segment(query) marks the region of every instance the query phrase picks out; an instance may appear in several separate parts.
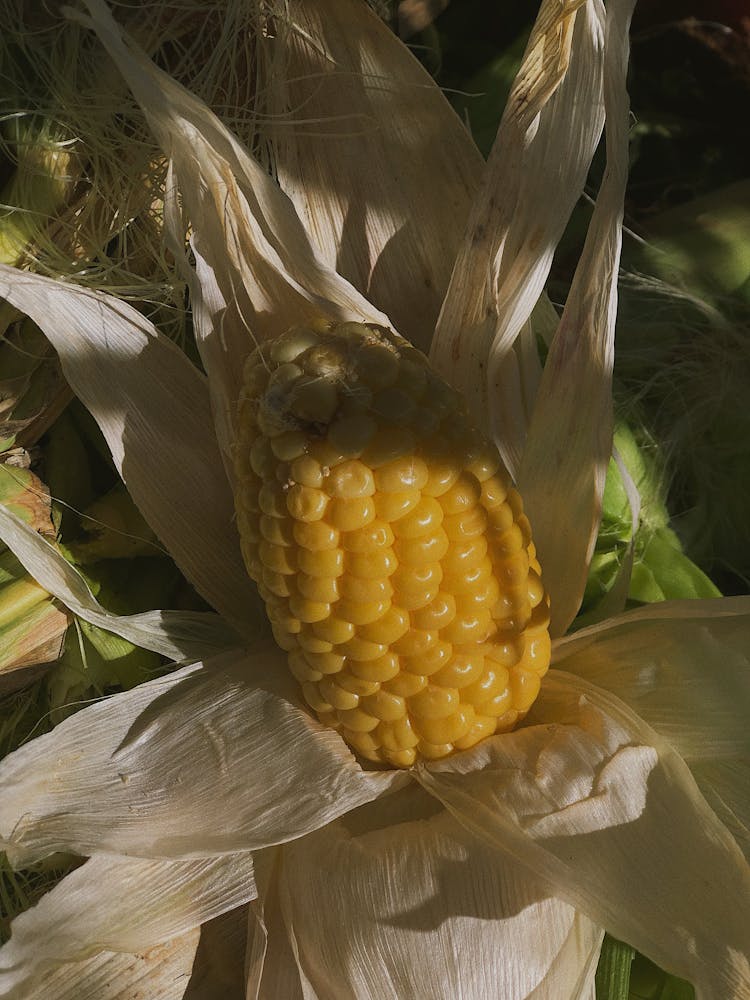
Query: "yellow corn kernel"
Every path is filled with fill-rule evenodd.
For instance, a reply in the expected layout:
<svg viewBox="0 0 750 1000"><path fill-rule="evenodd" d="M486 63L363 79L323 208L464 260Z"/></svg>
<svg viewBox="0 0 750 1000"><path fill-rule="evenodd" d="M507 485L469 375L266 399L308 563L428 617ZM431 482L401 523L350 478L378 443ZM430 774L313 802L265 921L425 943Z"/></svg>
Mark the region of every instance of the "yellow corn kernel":
<svg viewBox="0 0 750 1000"><path fill-rule="evenodd" d="M422 356L390 330L353 323L336 325L322 321L292 331L253 352L248 359L239 409L235 461L237 518L244 560L263 597L277 642L288 654L290 670L301 685L304 699L323 724L335 728L360 757L391 767L410 767L419 759L437 759L473 746L488 736L511 729L529 710L550 660L549 607L523 507L492 445L471 425L457 393L435 376Z"/></svg>

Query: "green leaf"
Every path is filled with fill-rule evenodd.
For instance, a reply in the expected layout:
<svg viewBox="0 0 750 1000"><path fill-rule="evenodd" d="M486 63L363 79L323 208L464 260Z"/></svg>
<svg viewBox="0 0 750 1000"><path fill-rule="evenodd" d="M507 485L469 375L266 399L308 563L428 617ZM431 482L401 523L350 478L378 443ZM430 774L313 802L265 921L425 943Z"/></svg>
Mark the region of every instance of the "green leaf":
<svg viewBox="0 0 750 1000"><path fill-rule="evenodd" d="M631 971L631 966L635 952L632 947L606 935L603 942L595 980L597 1000L629 1000L629 987Z"/></svg>

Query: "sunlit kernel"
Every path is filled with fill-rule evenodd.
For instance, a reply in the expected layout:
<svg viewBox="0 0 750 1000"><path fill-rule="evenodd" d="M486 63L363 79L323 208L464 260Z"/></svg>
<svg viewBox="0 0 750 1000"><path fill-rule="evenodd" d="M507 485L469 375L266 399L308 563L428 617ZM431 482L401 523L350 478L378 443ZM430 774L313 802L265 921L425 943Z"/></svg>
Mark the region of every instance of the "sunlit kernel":
<svg viewBox="0 0 750 1000"><path fill-rule="evenodd" d="M419 692L410 697L409 708L411 713L421 719L442 719L453 713L458 709L460 702L457 690L440 686L430 683Z"/></svg>
<svg viewBox="0 0 750 1000"><path fill-rule="evenodd" d="M374 521L376 516L376 504L372 497L357 497L349 499L331 499L327 518L334 527L341 532L354 532L364 527Z"/></svg>
<svg viewBox="0 0 750 1000"><path fill-rule="evenodd" d="M433 534L443 521L443 512L439 503L436 499L428 497L422 497L417 505L402 517L395 521L393 526L396 536L402 538L418 538L428 534Z"/></svg>
<svg viewBox="0 0 750 1000"><path fill-rule="evenodd" d="M329 501L328 495L320 490L299 484L295 484L287 491L285 501L286 509L292 517L299 521L319 521L325 514Z"/></svg>
<svg viewBox="0 0 750 1000"><path fill-rule="evenodd" d="M390 546L363 553L347 552L345 567L347 573L354 577L365 579L390 577L397 569L398 563L395 553Z"/></svg>
<svg viewBox="0 0 750 1000"><path fill-rule="evenodd" d="M407 672L402 672L384 683L385 689L404 698L410 698L423 690L428 684L427 678L423 675Z"/></svg>
<svg viewBox="0 0 750 1000"><path fill-rule="evenodd" d="M344 570L344 555L341 549L330 549L323 551L313 551L300 549L298 555L298 562L299 570L311 576L330 577L340 576Z"/></svg>
<svg viewBox="0 0 750 1000"><path fill-rule="evenodd" d="M416 725L416 729L423 740L433 744L454 744L456 740L460 739L468 733L474 723L475 711L472 705L461 705L454 713L439 719L432 719L420 718Z"/></svg>
<svg viewBox="0 0 750 1000"><path fill-rule="evenodd" d="M450 658L434 675L433 682L443 687L456 689L460 690L469 686L482 677L485 667L485 658L483 649L478 646L472 646L460 649L454 649Z"/></svg>
<svg viewBox="0 0 750 1000"><path fill-rule="evenodd" d="M410 489L421 491L428 480L428 467L422 459L413 455L405 455L383 465L375 471L374 476L376 487L380 492L400 492Z"/></svg>
<svg viewBox="0 0 750 1000"><path fill-rule="evenodd" d="M349 460L341 463L332 470L326 480L326 491L333 497L349 500L355 498L372 496L375 491L375 484L373 475L371 470L361 462L356 460Z"/></svg>
<svg viewBox="0 0 750 1000"><path fill-rule="evenodd" d="M419 504L421 497L420 492L414 488L395 492L378 494L375 498L375 507L378 517L387 522L393 522L403 517L411 511Z"/></svg>
<svg viewBox="0 0 750 1000"><path fill-rule="evenodd" d="M348 661L348 668L353 675L364 680L382 683L390 680L398 675L401 669L398 656L393 653L384 653L379 657L368 661L354 660Z"/></svg>
<svg viewBox="0 0 750 1000"><path fill-rule="evenodd" d="M418 566L443 560L450 547L450 543L444 531L440 527L435 533L414 539L399 538L394 548L400 561L410 566Z"/></svg>
<svg viewBox="0 0 750 1000"><path fill-rule="evenodd" d="M390 607L390 600L360 602L341 599L336 606L336 612L341 618L358 626L365 625L380 619Z"/></svg>
<svg viewBox="0 0 750 1000"><path fill-rule="evenodd" d="M342 652L349 660L353 669L355 662L366 662L379 659L387 653L389 647L384 643L375 642L362 638L360 634L355 634L347 641L341 644L340 648ZM363 626L358 626L357 633L361 630Z"/></svg>
<svg viewBox="0 0 750 1000"><path fill-rule="evenodd" d="M384 548L390 548L396 539L390 525L383 521L376 520L357 531L346 534L341 540L342 546L348 553L365 554L378 551Z"/></svg>
<svg viewBox="0 0 750 1000"><path fill-rule="evenodd" d="M424 630L439 630L444 628L452 622L456 615L456 604L454 596L448 592L440 591L429 605L412 613L411 618L413 624L416 628Z"/></svg>

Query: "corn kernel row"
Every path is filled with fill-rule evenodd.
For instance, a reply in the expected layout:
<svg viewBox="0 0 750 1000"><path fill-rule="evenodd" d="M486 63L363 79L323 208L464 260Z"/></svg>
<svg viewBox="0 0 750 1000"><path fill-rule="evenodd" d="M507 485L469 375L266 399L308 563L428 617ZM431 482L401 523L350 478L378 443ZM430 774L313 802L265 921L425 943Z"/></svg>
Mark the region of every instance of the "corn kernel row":
<svg viewBox="0 0 750 1000"><path fill-rule="evenodd" d="M549 662L548 606L526 516L494 449L470 423L459 396L429 369L426 358L391 331L371 326L322 324L292 331L248 357L239 409L235 459L237 516L245 562L264 599L275 636L310 708L363 758L396 767L408 767L419 758L436 759L470 747L489 735L511 729L532 705Z"/></svg>

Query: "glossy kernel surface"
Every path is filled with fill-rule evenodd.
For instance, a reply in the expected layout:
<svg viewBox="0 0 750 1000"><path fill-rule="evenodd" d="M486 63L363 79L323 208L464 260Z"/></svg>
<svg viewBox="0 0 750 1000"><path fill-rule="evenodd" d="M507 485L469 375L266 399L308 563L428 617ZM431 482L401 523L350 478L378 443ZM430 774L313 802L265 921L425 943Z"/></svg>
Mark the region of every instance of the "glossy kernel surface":
<svg viewBox="0 0 750 1000"><path fill-rule="evenodd" d="M239 408L235 457L237 518L245 562L264 599L278 644L284 649L307 704L325 725L335 728L360 757L389 767L409 767L419 759L439 759L513 727L530 709L550 660L548 601L522 503L491 444L471 424L459 396L431 371L424 357L390 330L353 323L322 323L291 331L248 356Z"/></svg>

